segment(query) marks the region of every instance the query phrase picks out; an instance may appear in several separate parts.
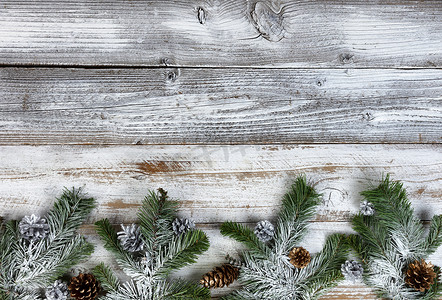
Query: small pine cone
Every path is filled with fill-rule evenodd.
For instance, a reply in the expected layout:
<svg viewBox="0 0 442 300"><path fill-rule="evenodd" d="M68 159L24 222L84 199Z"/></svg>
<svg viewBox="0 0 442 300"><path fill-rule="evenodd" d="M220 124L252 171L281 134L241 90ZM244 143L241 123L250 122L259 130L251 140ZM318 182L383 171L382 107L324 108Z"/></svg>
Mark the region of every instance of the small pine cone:
<svg viewBox="0 0 442 300"><path fill-rule="evenodd" d="M350 280L354 282L357 280L361 279L364 271L362 265L357 262L353 260L348 260L343 264L341 266L341 272L344 277L348 280Z"/></svg>
<svg viewBox="0 0 442 300"><path fill-rule="evenodd" d="M245 263L242 261L238 259L236 259L232 257L228 254L227 254L225 258L228 262L231 265L239 269L243 267L244 265L245 267Z"/></svg>
<svg viewBox="0 0 442 300"><path fill-rule="evenodd" d="M211 271L203 275L202 279L200 280L200 284L208 288L219 288L227 286L232 283L238 278L239 274L239 269L229 264L223 264L222 266L216 267Z"/></svg>
<svg viewBox="0 0 442 300"><path fill-rule="evenodd" d="M173 231L175 235L179 235L184 233L195 228L195 224L192 220L184 218L178 219L180 218L176 218L173 222L172 225Z"/></svg>
<svg viewBox="0 0 442 300"><path fill-rule="evenodd" d="M48 300L65 300L67 299L69 294L68 291L68 285L60 280L58 280L54 282L55 283L46 289L45 295L47 299Z"/></svg>
<svg viewBox="0 0 442 300"><path fill-rule="evenodd" d="M125 227L125 226L121 224L123 231L118 232L117 234L121 244L124 250L131 252L135 252L143 250L144 246L144 243L141 235L140 228L140 227L134 224Z"/></svg>
<svg viewBox="0 0 442 300"><path fill-rule="evenodd" d="M254 232L260 241L265 242L269 241L273 238L274 234L274 227L272 223L266 220L257 223Z"/></svg>
<svg viewBox="0 0 442 300"><path fill-rule="evenodd" d="M360 211L363 215L368 216L370 216L374 214L375 212L374 207L372 203L367 201L368 200L364 200L364 201L360 203Z"/></svg>
<svg viewBox="0 0 442 300"><path fill-rule="evenodd" d="M299 268L301 269L305 267L310 263L311 259L310 253L305 249L302 247L296 247L292 249L288 255L289 259L290 257L290 262L294 267Z"/></svg>
<svg viewBox="0 0 442 300"><path fill-rule="evenodd" d="M435 282L437 275L433 268L434 266L430 263L426 263L423 259L420 261L417 260L412 263L410 263L406 272L405 281L407 285L413 288L418 291L423 292L430 289L431 285Z"/></svg>
<svg viewBox="0 0 442 300"><path fill-rule="evenodd" d="M99 284L95 277L91 274L85 274L81 273L76 277L72 278L69 287L70 295L77 300L92 300L97 297L100 290Z"/></svg>
<svg viewBox="0 0 442 300"><path fill-rule="evenodd" d="M30 216L25 216L19 223L19 230L23 238L32 242L36 242L46 237L49 232L49 226L46 222L46 219L40 217L33 214Z"/></svg>

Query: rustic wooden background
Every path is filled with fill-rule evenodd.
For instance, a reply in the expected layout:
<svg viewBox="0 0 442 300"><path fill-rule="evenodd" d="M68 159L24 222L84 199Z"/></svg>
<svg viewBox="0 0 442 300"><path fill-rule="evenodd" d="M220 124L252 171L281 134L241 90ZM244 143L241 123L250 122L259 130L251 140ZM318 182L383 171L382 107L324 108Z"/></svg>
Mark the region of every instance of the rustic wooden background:
<svg viewBox="0 0 442 300"><path fill-rule="evenodd" d="M99 205L82 230L97 246L95 255L82 268L89 268L100 261L113 264L113 258L104 250L93 229L93 221L107 217L115 224L135 222L138 206L147 190L162 187L182 203L181 215L193 218L209 235L212 247L195 265L176 274L196 279L223 260L226 253L234 254L239 245L219 235L219 224L228 219L251 224L262 219L271 219L276 215L281 197L296 176L304 173L325 197L304 246L314 253L321 248L326 235L332 232L351 232L348 220L358 209L361 191L376 183L387 173L404 182L417 214L427 222L433 214L442 214L442 157L440 144L442 140L442 1L319 0L315 1L177 0L161 1L131 0L0 0L0 190L1 216L20 219L24 214L45 213L64 186L83 186L86 192L98 200ZM373 293L363 285L344 282L323 299L374 299ZM432 256L432 262L442 266L442 250ZM225 289L214 292L214 296L227 293Z"/></svg>

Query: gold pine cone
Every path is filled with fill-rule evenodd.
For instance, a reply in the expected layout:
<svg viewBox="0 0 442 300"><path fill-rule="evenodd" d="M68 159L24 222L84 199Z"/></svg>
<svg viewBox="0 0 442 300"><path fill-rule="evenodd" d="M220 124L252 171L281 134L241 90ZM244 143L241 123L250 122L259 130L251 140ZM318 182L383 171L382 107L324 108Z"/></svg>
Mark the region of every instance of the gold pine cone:
<svg viewBox="0 0 442 300"><path fill-rule="evenodd" d="M434 266L430 263L426 263L423 259L420 261L417 260L409 264L406 274L405 281L407 285L411 287L420 292L424 292L430 288L435 281L437 275L433 268Z"/></svg>
<svg viewBox="0 0 442 300"><path fill-rule="evenodd" d="M288 256L290 259L290 263L297 268L301 269L305 267L310 263L311 259L310 253L304 248L302 247L295 247L289 252Z"/></svg>

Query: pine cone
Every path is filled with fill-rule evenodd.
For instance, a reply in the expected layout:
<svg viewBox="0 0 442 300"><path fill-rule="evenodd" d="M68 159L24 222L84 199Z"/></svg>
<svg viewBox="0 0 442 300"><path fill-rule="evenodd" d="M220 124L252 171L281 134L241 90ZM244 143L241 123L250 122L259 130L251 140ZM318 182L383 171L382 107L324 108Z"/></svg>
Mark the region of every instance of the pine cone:
<svg viewBox="0 0 442 300"><path fill-rule="evenodd" d="M265 242L269 241L273 238L274 234L274 227L272 223L267 220L265 220L257 223L254 232L260 241Z"/></svg>
<svg viewBox="0 0 442 300"><path fill-rule="evenodd" d="M47 300L65 300L67 299L69 294L68 292L68 288L66 284L60 280L58 280L54 282L54 284L47 288L45 295Z"/></svg>
<svg viewBox="0 0 442 300"><path fill-rule="evenodd" d="M130 226L125 226L121 224L123 231L118 232L117 234L121 244L124 250L131 252L135 252L143 250L144 246L144 243L141 234L140 229L137 225L133 224Z"/></svg>
<svg viewBox="0 0 442 300"><path fill-rule="evenodd" d="M36 242L46 237L49 232L49 226L46 222L46 219L40 217L33 214L30 216L25 216L19 223L19 230L23 238L32 242Z"/></svg>
<svg viewBox="0 0 442 300"><path fill-rule="evenodd" d="M239 269L229 264L223 264L222 266L216 267L211 271L203 275L202 280L201 278L200 283L207 288L218 288L222 287L227 286L232 283L238 278L239 274Z"/></svg>
<svg viewBox="0 0 442 300"><path fill-rule="evenodd" d="M192 220L184 218L178 219L180 218L176 218L173 222L172 225L173 231L175 235L179 235L184 233L195 228L195 224Z"/></svg>
<svg viewBox="0 0 442 300"><path fill-rule="evenodd" d="M362 265L357 262L353 260L348 260L343 264L341 266L341 272L346 279L354 282L357 280L361 279L364 271Z"/></svg>
<svg viewBox="0 0 442 300"><path fill-rule="evenodd" d="M77 300L92 300L97 297L100 290L99 284L95 277L91 274L84 274L80 273L77 277L72 278L69 287L70 295Z"/></svg>
<svg viewBox="0 0 442 300"><path fill-rule="evenodd" d="M290 259L290 263L297 268L301 269L305 267L310 263L311 259L310 253L305 249L302 247L294 247L290 252L288 256Z"/></svg>
<svg viewBox="0 0 442 300"><path fill-rule="evenodd" d="M410 263L406 272L405 282L409 286L420 292L424 292L429 289L434 282L437 275L431 263L427 263L422 259L420 262L417 260L412 263Z"/></svg>
<svg viewBox="0 0 442 300"><path fill-rule="evenodd" d="M364 201L360 203L360 211L363 215L368 216L370 216L374 214L375 212L374 207L372 203L367 201L368 200L364 200Z"/></svg>

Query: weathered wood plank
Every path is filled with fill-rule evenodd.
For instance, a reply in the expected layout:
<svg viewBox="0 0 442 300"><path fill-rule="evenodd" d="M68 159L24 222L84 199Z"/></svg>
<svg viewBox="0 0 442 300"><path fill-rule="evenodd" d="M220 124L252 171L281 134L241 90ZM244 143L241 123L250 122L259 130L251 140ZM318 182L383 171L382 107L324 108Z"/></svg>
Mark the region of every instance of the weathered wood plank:
<svg viewBox="0 0 442 300"><path fill-rule="evenodd" d="M298 174L305 173L323 196L323 203L319 208L317 221L348 221L350 216L358 211L358 204L361 199L360 192L380 180L383 174L392 173L392 178L403 181L419 216L426 221L434 214L441 214L442 154L438 145L274 145L270 146L114 146L106 147L84 146L0 146L0 193L1 213L10 218L19 218L25 214L44 212L61 192L63 186L85 186L85 191L98 200L99 205L90 218L90 223L107 216L113 223L132 222L136 219L137 209L148 189L165 188L172 197L180 200L183 215L188 215L200 223L222 222L228 217L235 221L246 222L275 217L283 194Z"/></svg>
<svg viewBox="0 0 442 300"><path fill-rule="evenodd" d="M237 256L238 251L244 248L240 244L229 238L223 237L219 232L219 224L206 224L197 226L206 232L210 240L211 246L207 252L199 258L197 263L178 271L174 276L187 278L193 280L197 280L205 273L209 271L216 266L226 262L225 258L226 254ZM322 249L326 236L334 232L345 233L352 233L349 223L335 222L311 223L309 234L300 245L306 248L313 254L318 252ZM375 296L369 288L359 283L354 283L344 280L341 284L322 299L376 299ZM92 226L84 226L80 232L87 235L90 241L96 245L96 251L90 259L79 267L88 270L97 264L102 261L118 270L114 257L109 252L104 249L102 244ZM442 250L430 256L430 261L436 265L442 265ZM212 295L216 296L224 295L239 285L233 285L228 288L212 290ZM120 273L121 278L125 278L123 274ZM246 224L252 226L255 224Z"/></svg>
<svg viewBox="0 0 442 300"><path fill-rule="evenodd" d="M163 64L185 66L346 67L440 67L442 63L442 7L439 0L415 1L408 0L392 1L372 0L368 1L350 0L290 1L190 0L159 1L91 0L68 1L50 0L2 0L0 12L0 64L103 65L118 65L157 66Z"/></svg>
<svg viewBox="0 0 442 300"><path fill-rule="evenodd" d="M102 70L80 69L38 69L2 68L0 74L0 145L33 144L184 144L301 143L440 143L442 139L442 111L440 106L442 91L442 70L349 70L329 69L325 70L201 69L122 69Z"/></svg>

